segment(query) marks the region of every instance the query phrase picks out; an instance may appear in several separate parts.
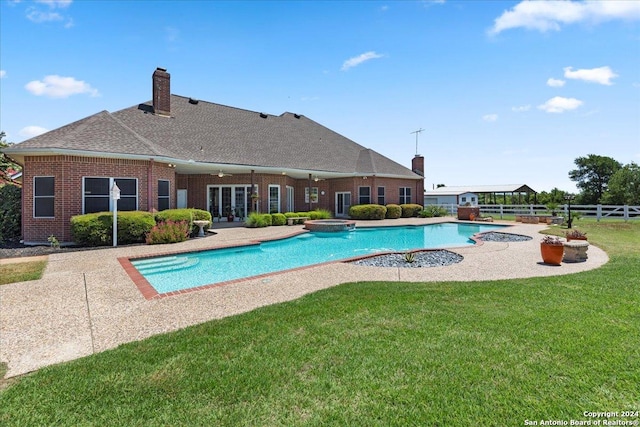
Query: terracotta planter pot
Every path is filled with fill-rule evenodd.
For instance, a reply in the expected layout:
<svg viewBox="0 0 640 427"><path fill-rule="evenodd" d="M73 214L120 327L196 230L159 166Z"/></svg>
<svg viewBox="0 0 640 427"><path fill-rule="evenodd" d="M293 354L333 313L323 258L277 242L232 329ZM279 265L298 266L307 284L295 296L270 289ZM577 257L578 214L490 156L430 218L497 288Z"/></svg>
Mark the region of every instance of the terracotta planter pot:
<svg viewBox="0 0 640 427"><path fill-rule="evenodd" d="M564 245L550 245L541 243L540 248L543 261L545 264L556 265L561 265L564 253Z"/></svg>

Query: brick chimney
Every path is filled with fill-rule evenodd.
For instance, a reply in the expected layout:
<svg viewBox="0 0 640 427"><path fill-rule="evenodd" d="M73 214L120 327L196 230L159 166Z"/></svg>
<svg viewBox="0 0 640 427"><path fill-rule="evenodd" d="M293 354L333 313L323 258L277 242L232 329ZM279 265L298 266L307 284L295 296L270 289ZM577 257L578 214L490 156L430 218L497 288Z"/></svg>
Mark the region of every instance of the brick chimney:
<svg viewBox="0 0 640 427"><path fill-rule="evenodd" d="M417 174L421 176L424 176L424 157L420 155L416 154L414 158L412 160L412 171Z"/></svg>
<svg viewBox="0 0 640 427"><path fill-rule="evenodd" d="M161 115L170 116L170 75L165 69L158 67L154 72L152 77L153 85L153 101L152 99L154 114Z"/></svg>

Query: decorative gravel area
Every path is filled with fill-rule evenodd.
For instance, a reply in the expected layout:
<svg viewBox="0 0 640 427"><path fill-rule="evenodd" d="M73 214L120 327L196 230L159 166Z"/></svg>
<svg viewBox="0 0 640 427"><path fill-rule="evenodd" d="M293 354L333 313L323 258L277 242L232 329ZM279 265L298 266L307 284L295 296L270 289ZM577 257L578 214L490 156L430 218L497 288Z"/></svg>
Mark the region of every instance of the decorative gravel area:
<svg viewBox="0 0 640 427"><path fill-rule="evenodd" d="M532 237L523 235L506 233L496 232L486 232L480 236L481 240L488 242L516 242L527 241L532 240Z"/></svg>
<svg viewBox="0 0 640 427"><path fill-rule="evenodd" d="M458 263L463 260L463 256L446 250L436 250L434 251L428 251L414 252L414 262L406 262L404 254L397 253L374 256L350 262L350 263L361 266L388 267L420 268L427 267L447 266Z"/></svg>

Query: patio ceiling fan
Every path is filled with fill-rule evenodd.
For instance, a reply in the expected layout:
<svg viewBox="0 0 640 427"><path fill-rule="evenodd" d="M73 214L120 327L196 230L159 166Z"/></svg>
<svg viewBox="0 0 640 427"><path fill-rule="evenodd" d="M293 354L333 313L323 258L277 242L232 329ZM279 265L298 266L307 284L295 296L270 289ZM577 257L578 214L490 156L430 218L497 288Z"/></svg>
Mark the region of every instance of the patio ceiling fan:
<svg viewBox="0 0 640 427"><path fill-rule="evenodd" d="M221 170L216 174L210 174L212 175L216 175L220 178L227 176L232 176L232 174L229 174L225 173Z"/></svg>

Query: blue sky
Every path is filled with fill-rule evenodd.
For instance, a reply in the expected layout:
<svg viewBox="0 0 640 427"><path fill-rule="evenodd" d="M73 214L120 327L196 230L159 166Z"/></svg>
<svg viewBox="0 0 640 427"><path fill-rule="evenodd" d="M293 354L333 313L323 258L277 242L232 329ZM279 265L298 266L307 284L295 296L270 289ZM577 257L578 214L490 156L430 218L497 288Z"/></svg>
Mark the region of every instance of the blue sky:
<svg viewBox="0 0 640 427"><path fill-rule="evenodd" d="M575 191L575 184L567 178L576 157L594 154L612 157L621 163L640 162L640 1L452 1L235 1L102 1L64 0L20 1L0 0L0 129L5 131L9 142L18 142L104 110L113 112L151 99L151 76L156 67L166 68L171 75L171 93L275 115L288 111L301 114L408 167L416 151L416 133L420 129L417 152L425 156L426 189L435 184L467 185L527 184L537 191L562 190Z"/></svg>

